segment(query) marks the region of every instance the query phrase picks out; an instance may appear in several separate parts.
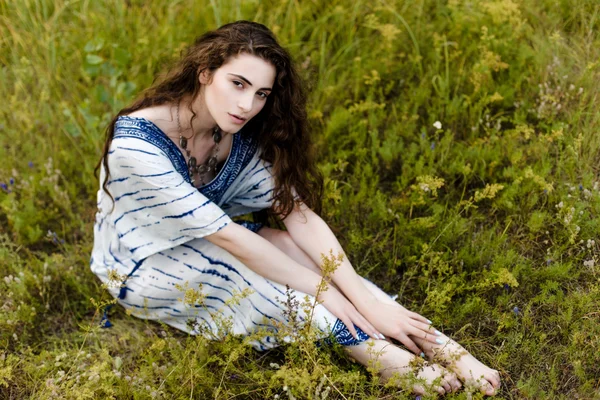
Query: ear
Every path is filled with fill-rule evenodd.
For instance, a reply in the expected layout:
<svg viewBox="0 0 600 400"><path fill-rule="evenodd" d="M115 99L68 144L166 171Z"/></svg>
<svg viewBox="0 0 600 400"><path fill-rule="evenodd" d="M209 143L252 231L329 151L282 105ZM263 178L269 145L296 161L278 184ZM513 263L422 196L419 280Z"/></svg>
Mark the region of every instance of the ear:
<svg viewBox="0 0 600 400"><path fill-rule="evenodd" d="M208 84L210 80L208 71L209 70L205 69L201 71L199 75L199 80L202 85L204 85Z"/></svg>

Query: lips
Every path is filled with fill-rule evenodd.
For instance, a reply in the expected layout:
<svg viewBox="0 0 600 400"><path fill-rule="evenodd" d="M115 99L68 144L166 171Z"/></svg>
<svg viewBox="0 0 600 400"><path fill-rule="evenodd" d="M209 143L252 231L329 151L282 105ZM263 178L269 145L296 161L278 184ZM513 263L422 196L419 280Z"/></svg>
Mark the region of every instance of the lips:
<svg viewBox="0 0 600 400"><path fill-rule="evenodd" d="M246 118L244 118L238 115L234 114L228 113L233 119L236 122L242 123L246 121Z"/></svg>

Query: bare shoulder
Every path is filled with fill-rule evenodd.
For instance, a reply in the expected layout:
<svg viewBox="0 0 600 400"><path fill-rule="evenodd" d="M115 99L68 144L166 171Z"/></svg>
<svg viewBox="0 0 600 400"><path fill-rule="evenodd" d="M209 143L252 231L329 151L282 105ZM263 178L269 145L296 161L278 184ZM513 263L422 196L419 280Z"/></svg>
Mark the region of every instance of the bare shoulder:
<svg viewBox="0 0 600 400"><path fill-rule="evenodd" d="M168 135L170 133L177 130L176 123L174 119L174 115L172 112L172 107L168 104L150 107L149 107L135 111L126 115L130 117L143 118L150 121Z"/></svg>

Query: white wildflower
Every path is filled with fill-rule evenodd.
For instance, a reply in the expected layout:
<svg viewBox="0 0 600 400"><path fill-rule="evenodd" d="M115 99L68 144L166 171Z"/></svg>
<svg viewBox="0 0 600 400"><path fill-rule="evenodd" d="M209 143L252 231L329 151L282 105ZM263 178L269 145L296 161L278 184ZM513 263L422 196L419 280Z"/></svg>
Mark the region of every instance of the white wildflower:
<svg viewBox="0 0 600 400"><path fill-rule="evenodd" d="M433 123L433 126L437 129L439 130L442 129L442 123L439 121L437 121Z"/></svg>

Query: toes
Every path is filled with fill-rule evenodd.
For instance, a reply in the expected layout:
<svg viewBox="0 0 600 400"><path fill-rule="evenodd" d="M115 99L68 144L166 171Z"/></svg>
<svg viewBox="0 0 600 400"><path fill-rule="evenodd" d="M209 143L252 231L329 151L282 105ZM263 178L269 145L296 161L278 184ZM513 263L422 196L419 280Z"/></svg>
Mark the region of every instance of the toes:
<svg viewBox="0 0 600 400"><path fill-rule="evenodd" d="M451 378L450 383L451 385L453 390L452 391L454 392L460 389L462 385L460 381L456 378L452 379Z"/></svg>
<svg viewBox="0 0 600 400"><path fill-rule="evenodd" d="M494 387L489 381L485 380L482 379L480 388L481 392L489 396L492 396L496 394L496 391Z"/></svg>
<svg viewBox="0 0 600 400"><path fill-rule="evenodd" d="M420 396L420 395L424 395L425 393L426 392L424 387L420 385L414 385L413 388L413 393Z"/></svg>
<svg viewBox="0 0 600 400"><path fill-rule="evenodd" d="M450 392L449 388L448 390L441 386L433 386L429 385L427 390L425 387L421 385L414 385L413 388L413 393L419 396L429 394L427 395L431 395L432 391L437 393L441 395L443 395Z"/></svg>
<svg viewBox="0 0 600 400"><path fill-rule="evenodd" d="M498 371L494 370L493 370L488 373L484 374L484 377L492 386L495 389L499 388L500 384L500 377Z"/></svg>
<svg viewBox="0 0 600 400"><path fill-rule="evenodd" d="M457 391L462 385L455 374L453 373L448 373L444 378L444 382L449 386L447 387L445 386L448 393Z"/></svg>
<svg viewBox="0 0 600 400"><path fill-rule="evenodd" d="M452 388L450 382L447 380L443 380L441 384L446 394L452 392Z"/></svg>
<svg viewBox="0 0 600 400"><path fill-rule="evenodd" d="M494 370L492 376L492 377L494 381L494 386L496 389L500 387L501 382L500 373L496 370Z"/></svg>

